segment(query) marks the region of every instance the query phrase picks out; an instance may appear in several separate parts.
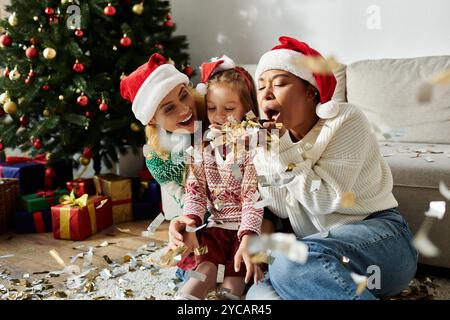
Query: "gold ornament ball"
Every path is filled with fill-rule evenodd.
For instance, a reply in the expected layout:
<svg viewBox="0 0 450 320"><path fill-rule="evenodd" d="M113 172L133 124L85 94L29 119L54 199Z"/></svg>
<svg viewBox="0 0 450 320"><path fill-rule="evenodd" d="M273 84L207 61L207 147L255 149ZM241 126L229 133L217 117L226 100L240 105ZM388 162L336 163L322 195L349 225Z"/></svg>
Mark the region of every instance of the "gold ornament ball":
<svg viewBox="0 0 450 320"><path fill-rule="evenodd" d="M90 159L88 159L84 157L80 157L80 164L84 166L88 166L90 162Z"/></svg>
<svg viewBox="0 0 450 320"><path fill-rule="evenodd" d="M58 99L61 101L65 100L64 99L64 96L63 95L59 95Z"/></svg>
<svg viewBox="0 0 450 320"><path fill-rule="evenodd" d="M10 100L10 98L8 92L5 92L1 94L0 97L0 103L3 104L4 104Z"/></svg>
<svg viewBox="0 0 450 320"><path fill-rule="evenodd" d="M10 26L14 27L18 25L18 19L15 13L13 13L8 19L8 24L9 22Z"/></svg>
<svg viewBox="0 0 450 320"><path fill-rule="evenodd" d="M144 7L143 3L138 3L140 4L135 4L132 9L132 10L135 14L140 15L143 13Z"/></svg>
<svg viewBox="0 0 450 320"><path fill-rule="evenodd" d="M140 127L137 123L133 122L134 123L131 123L130 127L132 131L136 132L140 131Z"/></svg>
<svg viewBox="0 0 450 320"><path fill-rule="evenodd" d="M55 58L57 54L56 50L52 48L46 48L46 50L45 48L43 52L44 58L45 58L49 60L51 60Z"/></svg>
<svg viewBox="0 0 450 320"><path fill-rule="evenodd" d="M10 114L14 114L17 110L17 105L16 103L12 101L9 101L5 103L3 108L6 113Z"/></svg>
<svg viewBox="0 0 450 320"><path fill-rule="evenodd" d="M43 114L44 117L50 117L50 113L49 109L45 108L47 109L44 109Z"/></svg>

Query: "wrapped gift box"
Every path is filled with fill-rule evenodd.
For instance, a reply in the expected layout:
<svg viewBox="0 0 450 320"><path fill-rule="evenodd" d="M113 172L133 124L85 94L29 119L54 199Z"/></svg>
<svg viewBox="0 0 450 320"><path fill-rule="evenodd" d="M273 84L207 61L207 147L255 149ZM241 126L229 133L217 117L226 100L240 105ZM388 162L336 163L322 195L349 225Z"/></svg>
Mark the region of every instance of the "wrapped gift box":
<svg viewBox="0 0 450 320"><path fill-rule="evenodd" d="M50 165L54 170L54 175L51 180L51 185L50 189L55 190L53 189L62 188L66 188L66 182L69 181L73 180L73 170L72 161L68 160L56 160L58 161L53 161Z"/></svg>
<svg viewBox="0 0 450 320"><path fill-rule="evenodd" d="M133 220L132 203L132 196L131 179L118 176L114 174L106 174L104 175L100 175L94 176L94 183L97 194L101 194L110 197L112 202L113 222L115 224Z"/></svg>
<svg viewBox="0 0 450 320"><path fill-rule="evenodd" d="M109 227L112 223L112 202L109 197L103 196L92 196L87 199L86 204L62 204L51 207L53 232L54 237L58 239L83 240L95 233Z"/></svg>
<svg viewBox="0 0 450 320"><path fill-rule="evenodd" d="M15 232L20 233L35 233L52 232L52 218L51 209L41 211L33 212L31 213L27 211L19 211L14 214Z"/></svg>
<svg viewBox="0 0 450 320"><path fill-rule="evenodd" d="M16 211L17 205L19 201L19 181L16 179L0 178L0 234L4 233L9 229L10 225L13 215Z"/></svg>
<svg viewBox="0 0 450 320"><path fill-rule="evenodd" d="M59 204L59 200L63 195L67 195L69 194L68 190L64 189L61 189L53 191L42 191L37 193L25 195L21 197L23 207L26 211L31 212L35 212L50 209L51 206Z"/></svg>
<svg viewBox="0 0 450 320"><path fill-rule="evenodd" d="M75 196L80 198L83 194L94 195L96 194L96 192L93 179L91 178L79 178L74 180L68 181L66 182L66 186L67 190L71 191L74 190Z"/></svg>
<svg viewBox="0 0 450 320"><path fill-rule="evenodd" d="M20 194L28 194L37 192L39 190L44 190L45 172L45 165L40 163L30 162L24 162L20 163L0 163L0 177L5 178L14 178L19 180L19 188Z"/></svg>

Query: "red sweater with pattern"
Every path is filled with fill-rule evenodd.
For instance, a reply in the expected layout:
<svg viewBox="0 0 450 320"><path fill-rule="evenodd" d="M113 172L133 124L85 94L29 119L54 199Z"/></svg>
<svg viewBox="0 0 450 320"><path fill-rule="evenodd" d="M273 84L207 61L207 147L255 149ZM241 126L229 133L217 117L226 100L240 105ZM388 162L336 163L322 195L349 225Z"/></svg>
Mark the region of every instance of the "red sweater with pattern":
<svg viewBox="0 0 450 320"><path fill-rule="evenodd" d="M254 197L257 192L258 185L256 171L252 161L251 155L246 151L240 159L234 160L232 154L229 153L225 161L217 150L211 151L211 147L207 147L198 152L199 156L189 166L189 171L186 183L186 195L184 201L184 214L195 220L197 225L202 224L206 210L210 212L212 217L215 221L230 222L239 222L238 237L240 240L244 234L260 234L263 215L263 208L257 209L254 206Z"/></svg>

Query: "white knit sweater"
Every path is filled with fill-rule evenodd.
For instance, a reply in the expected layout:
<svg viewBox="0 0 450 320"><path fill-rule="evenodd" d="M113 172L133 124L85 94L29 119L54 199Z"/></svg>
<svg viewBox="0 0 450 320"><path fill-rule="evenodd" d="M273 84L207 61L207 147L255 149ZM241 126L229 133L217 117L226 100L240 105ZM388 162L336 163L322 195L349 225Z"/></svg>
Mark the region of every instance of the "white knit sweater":
<svg viewBox="0 0 450 320"><path fill-rule="evenodd" d="M293 143L288 131L280 138L278 147L272 148L270 152L258 147L253 161L259 176L265 176L270 184L280 178L294 179L283 186L273 186L263 187L260 183L259 190L263 199L270 199L269 209L282 218L289 218L296 236L303 237L317 232L326 233L330 228L362 220L372 213L399 206L392 193L393 182L390 168L380 154L378 143L365 116L355 105L333 102L339 110L337 115L330 119L321 119L300 142ZM343 192L353 192L356 198L354 207L346 208L340 206ZM286 166L292 162L297 166L291 171L286 173ZM311 184L317 185L320 180L320 188L316 191L311 191Z"/></svg>

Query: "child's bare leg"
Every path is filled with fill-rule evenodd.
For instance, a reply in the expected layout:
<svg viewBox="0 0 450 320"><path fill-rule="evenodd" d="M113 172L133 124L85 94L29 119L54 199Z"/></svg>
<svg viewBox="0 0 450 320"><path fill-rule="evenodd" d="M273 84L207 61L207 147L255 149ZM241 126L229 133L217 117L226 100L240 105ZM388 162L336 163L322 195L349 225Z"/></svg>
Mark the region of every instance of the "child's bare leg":
<svg viewBox="0 0 450 320"><path fill-rule="evenodd" d="M244 292L246 284L245 285L244 277L232 276L228 277L225 277L223 282L221 286L223 288L229 289L231 294L232 294L241 298Z"/></svg>
<svg viewBox="0 0 450 320"><path fill-rule="evenodd" d="M191 295L200 299L205 299L208 293L216 287L217 273L217 269L216 265L210 262L201 262L196 269L196 271L207 276L204 282L194 278L189 278L188 280L181 290L181 292Z"/></svg>

